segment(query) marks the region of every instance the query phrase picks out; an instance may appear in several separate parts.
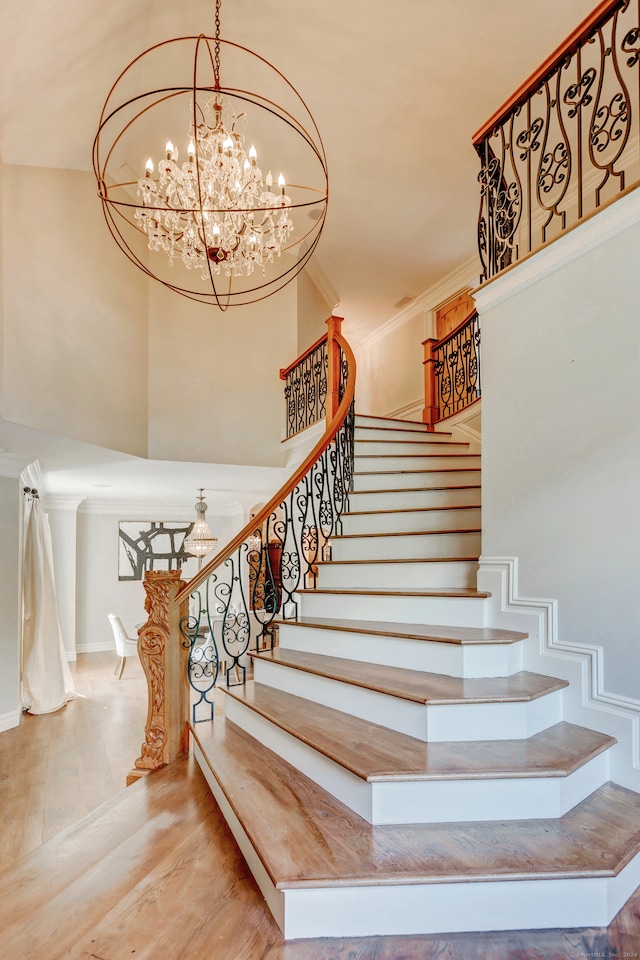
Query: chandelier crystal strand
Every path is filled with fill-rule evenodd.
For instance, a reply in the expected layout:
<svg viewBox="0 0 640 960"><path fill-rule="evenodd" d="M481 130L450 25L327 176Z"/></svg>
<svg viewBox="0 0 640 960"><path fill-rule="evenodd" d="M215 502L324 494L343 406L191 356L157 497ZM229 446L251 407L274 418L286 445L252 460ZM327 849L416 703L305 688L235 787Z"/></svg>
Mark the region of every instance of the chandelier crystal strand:
<svg viewBox="0 0 640 960"><path fill-rule="evenodd" d="M208 277L209 263L216 276L223 272L227 277L250 276L257 266L263 269L280 254L294 228L289 212L292 200L285 194L285 180L281 173L278 182L278 193L274 192L271 171L265 178L257 162L257 152L252 145L247 156L244 147L244 136L238 131L245 114L232 115L229 131L224 123L225 99L218 93L204 106L205 120L198 126L187 147L187 160L180 166L178 162L178 151L171 141L167 141L165 157L157 165L157 180L153 176L153 160L147 160L145 176L138 181L138 195L144 204L134 215L149 239L149 249L166 253L171 264L179 256L188 269L200 269L203 279Z"/></svg>

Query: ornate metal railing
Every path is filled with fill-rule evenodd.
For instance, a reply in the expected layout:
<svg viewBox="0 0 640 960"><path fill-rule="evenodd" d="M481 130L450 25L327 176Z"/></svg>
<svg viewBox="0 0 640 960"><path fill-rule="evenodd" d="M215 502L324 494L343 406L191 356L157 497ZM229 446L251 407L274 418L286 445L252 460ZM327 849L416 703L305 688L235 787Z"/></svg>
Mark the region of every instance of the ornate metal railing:
<svg viewBox="0 0 640 960"><path fill-rule="evenodd" d="M290 437L325 418L328 374L327 337L326 333L288 367L280 370L280 378L286 381L284 392L286 407L286 439Z"/></svg>
<svg viewBox="0 0 640 960"><path fill-rule="evenodd" d="M331 538L341 531L341 516L347 507L352 481L354 446L353 400L356 365L351 351L339 333L340 318L335 318L326 343L328 415L333 412L327 431L291 479L229 545L177 594L175 604L189 597L189 612L179 620L183 641L189 651L188 678L196 697L192 699L192 721L213 717L213 690L219 679L230 685L246 683L248 652L273 648L277 618L290 619L297 615L296 590L316 586L318 562L330 558Z"/></svg>
<svg viewBox="0 0 640 960"><path fill-rule="evenodd" d="M484 281L555 237L640 180L640 0L605 0L515 93L474 136L473 141L482 163L479 179L481 190L478 241Z"/></svg>
<svg viewBox="0 0 640 960"><path fill-rule="evenodd" d="M424 341L425 403L422 420L432 428L435 423L463 410L481 397L480 358L480 320L476 309L442 340L428 339Z"/></svg>

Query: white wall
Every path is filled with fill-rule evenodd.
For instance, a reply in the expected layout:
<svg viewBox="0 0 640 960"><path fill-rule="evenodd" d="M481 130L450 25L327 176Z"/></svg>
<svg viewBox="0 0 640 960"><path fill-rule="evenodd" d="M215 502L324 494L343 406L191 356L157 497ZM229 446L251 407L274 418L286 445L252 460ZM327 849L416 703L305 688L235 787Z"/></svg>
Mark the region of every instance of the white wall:
<svg viewBox="0 0 640 960"><path fill-rule="evenodd" d="M21 708L19 694L20 648L20 625L19 621L20 601L19 575L20 555L19 512L21 508L20 482L17 478L0 476L0 687L0 732L19 723Z"/></svg>
<svg viewBox="0 0 640 960"><path fill-rule="evenodd" d="M327 332L326 321L332 313L332 306L323 295L306 270L302 270L297 279L297 341L296 356L300 355L313 343ZM280 363L282 367L288 366L296 357L294 356Z"/></svg>
<svg viewBox="0 0 640 960"><path fill-rule="evenodd" d="M640 401L638 391L640 351L640 319L637 284L640 244L640 191L635 191L542 253L555 268L536 279L536 258L520 265L478 295L482 323L483 431L483 554L490 557L519 556L521 596L558 599L560 641L601 645L604 649L604 685L606 692L639 699L640 625L638 544L640 540ZM556 268L570 245L596 234L596 241L582 255ZM626 228L598 239L597 233L622 220Z"/></svg>
<svg viewBox="0 0 640 960"><path fill-rule="evenodd" d="M147 278L120 253L104 222L93 175L85 172L5 165L2 186L3 239L4 387L3 417L17 423L138 455L147 454Z"/></svg>
<svg viewBox="0 0 640 960"><path fill-rule="evenodd" d="M118 581L118 521L123 520L192 520L194 513L192 504L182 511L154 506L88 507L82 504L77 517L77 561L76 648L79 653L100 649L112 649L113 637L107 617L110 612L120 616L130 636L135 636L135 625L146 621L144 606L145 592L141 581ZM216 514L210 509L207 513L207 520L212 531L222 546L243 527L245 519L240 508L235 514Z"/></svg>
<svg viewBox="0 0 640 960"><path fill-rule="evenodd" d="M475 284L479 273L479 261L474 256L457 270L443 278L394 315L380 328L361 343L352 343L357 363L356 406L357 413L422 421L424 398L423 340L435 335L434 313L437 307L461 291ZM343 329L349 340L348 321Z"/></svg>
<svg viewBox="0 0 640 960"><path fill-rule="evenodd" d="M154 459L280 466L283 462L280 440L285 414L283 386L278 370L297 356L296 280L277 294L262 302L244 307L230 307L225 313L212 306L192 302L167 290L158 283L150 283L149 368L149 456Z"/></svg>
<svg viewBox="0 0 640 960"><path fill-rule="evenodd" d="M45 505L50 525L58 612L65 650L69 660L76 660L76 575L77 553L77 509L81 498L69 498L47 498Z"/></svg>

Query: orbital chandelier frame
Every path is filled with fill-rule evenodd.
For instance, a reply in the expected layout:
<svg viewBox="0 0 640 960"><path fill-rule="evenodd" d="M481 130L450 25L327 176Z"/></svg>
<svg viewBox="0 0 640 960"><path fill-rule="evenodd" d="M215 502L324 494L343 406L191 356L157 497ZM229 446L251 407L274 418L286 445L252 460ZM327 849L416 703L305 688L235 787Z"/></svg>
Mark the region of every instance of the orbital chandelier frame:
<svg viewBox="0 0 640 960"><path fill-rule="evenodd" d="M257 302L279 291L299 274L313 254L325 223L328 199L328 173L323 143L313 116L297 90L273 64L250 49L220 37L220 0L216 0L216 29L214 38L203 34L163 41L140 53L119 75L105 100L93 146L93 164L105 221L115 241L131 262L151 278L184 297L221 308ZM273 191L270 171L265 179L257 166L255 147L244 153L244 136L238 129L245 115L233 113L228 131L224 115L229 103L270 119L276 119L291 136L304 156L305 172L312 168L312 183L296 184L279 179L279 194ZM151 158L145 172L138 180L122 178L121 169L132 170L121 161L136 125L149 120L151 112L186 98L190 101L183 132L191 137L187 162L178 167L178 151L168 141L155 180ZM285 106L267 95L222 82L221 59L224 52L274 76L291 102ZM162 69L162 58L171 58L178 45L181 56L192 49L190 83L166 82L139 94L130 90L137 70ZM171 275L174 259L201 273L197 281ZM140 241L148 240L147 249L141 249ZM215 113L213 127L206 118ZM300 223L306 211L310 220Z"/></svg>

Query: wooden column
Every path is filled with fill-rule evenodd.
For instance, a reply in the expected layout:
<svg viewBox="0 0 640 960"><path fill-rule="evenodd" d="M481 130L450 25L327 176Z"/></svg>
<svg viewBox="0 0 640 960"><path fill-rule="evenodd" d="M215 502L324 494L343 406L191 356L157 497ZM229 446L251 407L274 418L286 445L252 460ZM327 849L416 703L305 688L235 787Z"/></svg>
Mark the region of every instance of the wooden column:
<svg viewBox="0 0 640 960"><path fill-rule="evenodd" d="M173 599L185 584L179 571L158 571L145 573L144 587L146 592L145 607L149 619L139 631L138 651L147 678L148 688L148 713L141 753L127 779L127 787L146 774L170 762L188 750L188 731L187 726L189 706L188 665L188 652L179 629L180 620L188 614L188 598L178 606Z"/></svg>
<svg viewBox="0 0 640 960"><path fill-rule="evenodd" d="M336 414L340 403L339 389L340 385L340 347L336 340L336 334L340 334L343 318L332 315L326 322L328 327L327 340L327 357L328 361L327 372L327 378L326 421L328 425Z"/></svg>
<svg viewBox="0 0 640 960"><path fill-rule="evenodd" d="M437 384L434 369L436 359L434 355L434 347L439 343L437 339L429 338L423 341L424 353L423 365L424 369L425 403L422 414L422 419L430 431L434 431L434 424L439 420L439 411L437 391Z"/></svg>

